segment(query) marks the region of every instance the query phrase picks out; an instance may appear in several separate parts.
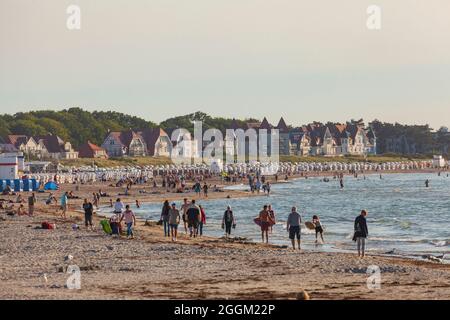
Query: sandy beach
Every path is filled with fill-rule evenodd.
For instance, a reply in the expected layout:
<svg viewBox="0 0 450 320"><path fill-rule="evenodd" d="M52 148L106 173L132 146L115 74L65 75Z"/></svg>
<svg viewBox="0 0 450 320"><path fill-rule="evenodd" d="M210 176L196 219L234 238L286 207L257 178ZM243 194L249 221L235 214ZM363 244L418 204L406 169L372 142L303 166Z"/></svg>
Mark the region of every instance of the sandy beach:
<svg viewBox="0 0 450 320"><path fill-rule="evenodd" d="M118 239L107 235L98 227L100 217L95 217L96 231L84 230L82 214L71 210L68 220L59 219L48 207L38 207L36 217L0 215L0 299L303 299L305 290L311 299L450 299L450 265L389 257L369 256L361 260L355 254L306 251L298 252L286 247L249 243L240 239L233 241L207 237L191 239L182 232L177 244L163 237L162 227L154 225L144 225L144 220L137 223L135 240ZM65 273L67 265L78 265L81 271L81 290L71 290L65 287L69 274ZM366 268L371 265L379 266L381 273L381 289L368 290ZM43 221L55 222L58 227L54 230L44 230L39 228ZM80 230L71 230L74 222L82 226Z"/></svg>

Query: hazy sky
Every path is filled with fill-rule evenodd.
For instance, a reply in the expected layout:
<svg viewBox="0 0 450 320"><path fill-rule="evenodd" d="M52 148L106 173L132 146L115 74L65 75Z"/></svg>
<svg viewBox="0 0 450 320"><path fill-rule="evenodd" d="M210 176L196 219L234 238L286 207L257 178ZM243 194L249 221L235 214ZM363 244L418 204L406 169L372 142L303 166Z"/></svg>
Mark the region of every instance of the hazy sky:
<svg viewBox="0 0 450 320"><path fill-rule="evenodd" d="M215 115L244 118L267 116L272 123L284 116L288 123L296 125L314 121L343 121L353 118L375 119L408 123L430 123L435 129L441 125L450 126L450 1L442 0L207 0L0 0L0 112L10 113L35 109L59 109L76 106L91 110L115 110L144 117L155 122L199 110ZM66 7L75 3L81 7L81 31L69 31L66 27ZM382 10L381 31L371 31L366 28L367 8L371 4L378 4Z"/></svg>

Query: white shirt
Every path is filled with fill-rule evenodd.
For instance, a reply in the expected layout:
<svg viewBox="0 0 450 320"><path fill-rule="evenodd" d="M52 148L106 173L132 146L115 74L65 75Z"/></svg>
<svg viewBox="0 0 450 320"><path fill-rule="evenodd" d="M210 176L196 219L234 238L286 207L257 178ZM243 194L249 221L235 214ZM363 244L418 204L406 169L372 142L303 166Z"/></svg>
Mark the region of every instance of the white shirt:
<svg viewBox="0 0 450 320"><path fill-rule="evenodd" d="M121 202L116 202L114 206L114 211L117 212L122 212L124 207L124 204Z"/></svg>

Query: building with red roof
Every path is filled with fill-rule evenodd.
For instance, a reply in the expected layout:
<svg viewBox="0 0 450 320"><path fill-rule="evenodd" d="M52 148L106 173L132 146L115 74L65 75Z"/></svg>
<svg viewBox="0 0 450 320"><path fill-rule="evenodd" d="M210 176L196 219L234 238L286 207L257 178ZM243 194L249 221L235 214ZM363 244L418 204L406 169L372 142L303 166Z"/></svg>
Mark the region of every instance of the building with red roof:
<svg viewBox="0 0 450 320"><path fill-rule="evenodd" d="M89 141L86 142L86 143L80 146L78 150L80 159L81 158L92 158L103 159L107 159L108 157L106 150L94 144Z"/></svg>

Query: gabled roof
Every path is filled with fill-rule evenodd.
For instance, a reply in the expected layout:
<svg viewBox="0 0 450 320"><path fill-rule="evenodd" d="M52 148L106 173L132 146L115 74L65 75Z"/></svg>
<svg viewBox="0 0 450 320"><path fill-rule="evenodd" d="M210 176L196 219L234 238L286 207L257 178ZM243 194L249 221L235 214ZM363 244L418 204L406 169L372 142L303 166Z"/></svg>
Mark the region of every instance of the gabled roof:
<svg viewBox="0 0 450 320"><path fill-rule="evenodd" d="M289 131L289 130L283 118L284 117L281 117L277 126L276 127L280 132L284 132L284 133Z"/></svg>
<svg viewBox="0 0 450 320"><path fill-rule="evenodd" d="M45 147L49 153L60 153L65 151L64 148L64 141L59 137L55 135L49 134L48 135L40 136L36 136L32 138L37 142L42 142L42 143Z"/></svg>
<svg viewBox="0 0 450 320"><path fill-rule="evenodd" d="M104 151L104 149L94 144L89 141L86 141L88 142L84 144L78 149L86 148L93 151Z"/></svg>
<svg viewBox="0 0 450 320"><path fill-rule="evenodd" d="M79 147L79 157L84 158L89 158L95 156L95 153L104 151L106 155L106 150L94 144L89 141L86 141L88 142L84 144Z"/></svg>
<svg viewBox="0 0 450 320"><path fill-rule="evenodd" d="M19 148L21 144L26 144L28 141L28 137L24 135L8 135L5 140L5 144L10 144L14 146L15 148Z"/></svg>
<svg viewBox="0 0 450 320"><path fill-rule="evenodd" d="M139 139L143 141L141 136L136 133L132 130L129 130L125 131L121 131L123 132L115 131L111 132L107 135L112 138L116 141L117 144L121 144L122 146L129 147L131 143L134 139Z"/></svg>
<svg viewBox="0 0 450 320"><path fill-rule="evenodd" d="M155 146L157 141L160 137L164 136L170 139L168 135L163 129L159 128L147 128L137 133L142 139L145 144L146 144L147 152L150 155L154 155L155 151Z"/></svg>
<svg viewBox="0 0 450 320"><path fill-rule="evenodd" d="M272 129L272 125L270 124L266 118L265 116L263 119L263 120L260 125L259 129L264 129L268 130Z"/></svg>

